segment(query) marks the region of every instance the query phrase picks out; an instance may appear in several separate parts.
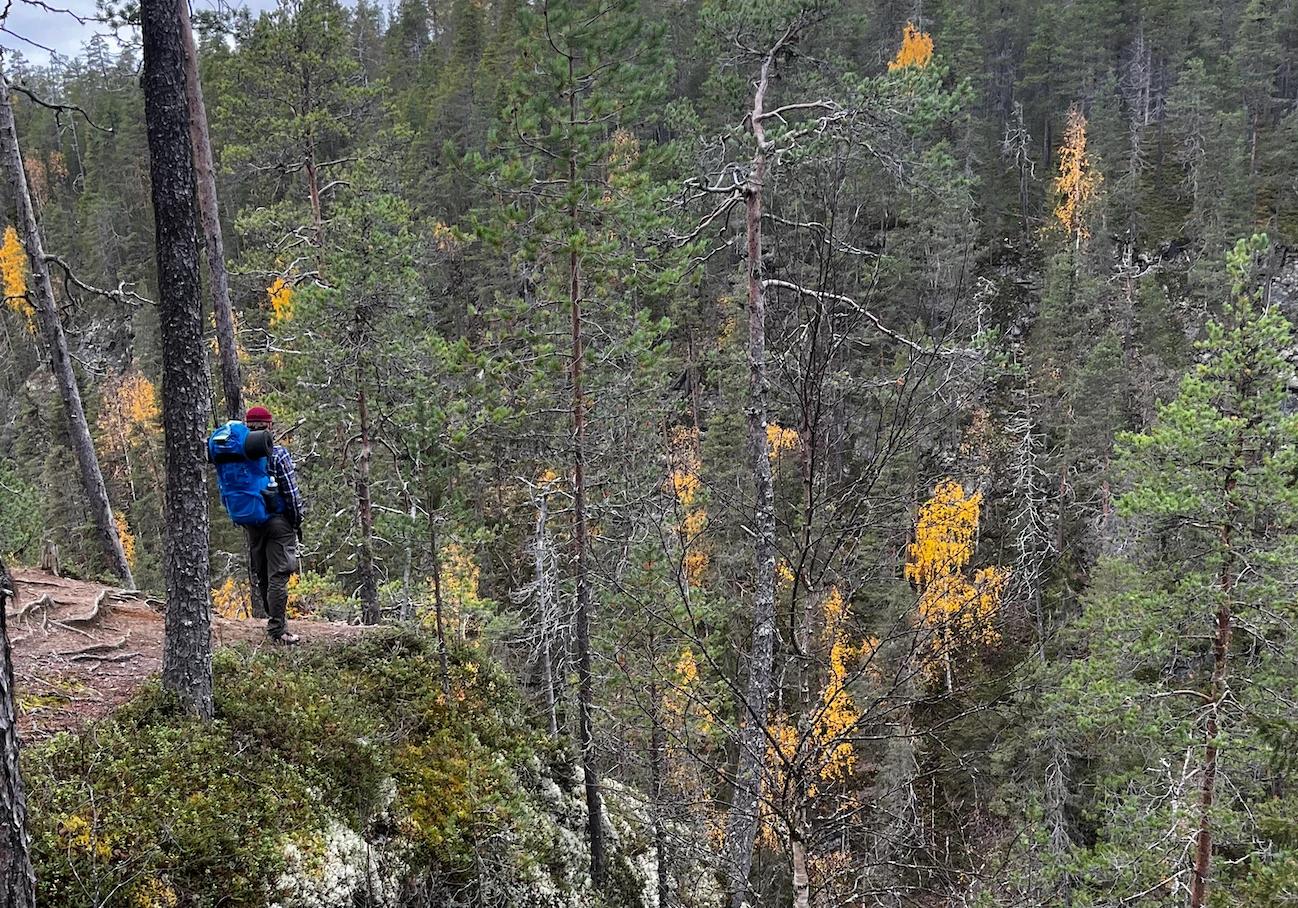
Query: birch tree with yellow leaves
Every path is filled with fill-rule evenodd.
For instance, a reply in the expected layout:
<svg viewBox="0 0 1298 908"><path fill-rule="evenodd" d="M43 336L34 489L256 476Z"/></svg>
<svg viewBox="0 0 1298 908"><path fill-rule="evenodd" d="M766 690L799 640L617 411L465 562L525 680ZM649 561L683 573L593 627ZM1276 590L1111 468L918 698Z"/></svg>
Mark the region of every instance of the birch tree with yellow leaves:
<svg viewBox="0 0 1298 908"><path fill-rule="evenodd" d="M815 687L804 686L797 715L778 715L768 731L770 771L766 777L760 838L769 849L786 850L790 861L794 908L807 908L811 905L812 865L825 857L816 853L818 813L824 812L822 802L851 782L861 759L854 739L860 734L863 712L851 688L863 674L882 675L874 660L880 641L868 635L855 639L848 602L836 586L830 586L819 598L818 632L813 640L811 632L804 630L803 648L815 654L821 667Z"/></svg>
<svg viewBox="0 0 1298 908"><path fill-rule="evenodd" d="M917 619L924 641L921 648L924 668L930 675L941 671L949 692L954 686L954 662L959 651L996 643L999 638L995 621L1008 574L1003 568L991 566L970 571L977 534L982 493L967 494L961 485L951 479L938 482L929 501L919 510L914 541L908 548L905 575L919 593Z"/></svg>
<svg viewBox="0 0 1298 908"><path fill-rule="evenodd" d="M802 82L805 49L833 7L821 2L781 2L755 7L708 4L709 24L718 32L725 65L750 76L740 127L716 143L726 151L722 164L709 158L707 176L687 183L687 196L702 213L683 241L718 232L745 260L729 286L745 290L746 334L738 330L745 367L743 425L727 424L736 437L742 431L747 450L730 447L736 487L746 489L741 501L716 502L709 532L726 539L727 522L739 527L733 539L752 560L732 589L745 608L736 617L738 644L744 651L734 685L735 767L725 778L732 797L725 829L726 869L733 908L750 903L754 843L771 807L773 761L783 753L835 752L829 741L840 737L815 717L842 703L844 683L826 679L832 661L820 635L822 603L830 588L855 588L878 570L864 514L899 513L885 478L913 444L918 414L943 405L929 397L936 363L954 353L940 340L895 329L892 301L860 276L872 268L871 227L838 191L846 179L869 180L886 195L900 181L925 188L899 204L920 219L940 208L927 193L944 194L958 206L963 183L925 161L935 116L957 116L963 95L947 87L946 68L937 64L933 37L912 24L901 33L893 64L882 66L870 89L888 98L889 117L881 120L850 83ZM780 836L798 844L778 857L792 865L801 899L809 898L818 847L808 821L790 820ZM916 284L942 288L952 258L940 253ZM793 784L792 804L804 804L810 782ZM860 725L852 716L841 730Z"/></svg>

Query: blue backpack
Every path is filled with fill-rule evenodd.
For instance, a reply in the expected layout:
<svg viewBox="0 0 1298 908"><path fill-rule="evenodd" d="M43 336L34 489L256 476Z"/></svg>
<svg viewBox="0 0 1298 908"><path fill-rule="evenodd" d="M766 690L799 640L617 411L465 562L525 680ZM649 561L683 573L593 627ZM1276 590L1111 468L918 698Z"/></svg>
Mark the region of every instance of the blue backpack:
<svg viewBox="0 0 1298 908"><path fill-rule="evenodd" d="M231 421L215 429L208 438L207 447L208 459L215 467L221 500L230 518L238 526L255 526L263 524L281 510L278 494L273 489L268 459L272 445L269 431L250 431L242 421Z"/></svg>

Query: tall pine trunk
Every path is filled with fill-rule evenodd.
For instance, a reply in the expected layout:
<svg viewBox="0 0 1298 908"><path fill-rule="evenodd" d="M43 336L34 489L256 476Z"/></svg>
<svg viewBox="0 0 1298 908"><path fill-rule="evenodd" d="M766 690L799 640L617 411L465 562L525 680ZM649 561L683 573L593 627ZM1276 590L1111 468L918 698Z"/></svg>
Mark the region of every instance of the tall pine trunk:
<svg viewBox="0 0 1298 908"><path fill-rule="evenodd" d="M1232 456L1226 471L1222 489L1226 512L1217 532L1223 553L1218 579L1219 600L1213 639L1213 667L1208 695L1204 756L1201 779L1199 822L1196 838L1190 901L1190 908L1204 908L1207 902L1211 871L1212 841L1211 813L1214 802L1218 760L1221 703L1226 694L1233 621L1232 602L1237 569L1233 532L1236 515L1233 500L1243 463L1246 434L1251 434L1256 428L1251 422L1234 439ZM1249 397L1251 378L1242 365L1237 389L1241 401Z"/></svg>
<svg viewBox="0 0 1298 908"><path fill-rule="evenodd" d="M175 0L143 0L141 7L144 65L142 77L156 233L162 351L162 403L166 457L165 536L165 567L167 600L163 671L163 685L178 696L188 711L207 718L213 711L211 658L208 506L204 439L210 420L210 388L203 330L196 223L195 175L190 141L183 40Z"/></svg>
<svg viewBox="0 0 1298 908"><path fill-rule="evenodd" d="M129 589L134 587L134 580L117 529L103 476L90 432L65 335L55 300L44 248L27 182L8 89L3 70L0 65L0 154L16 202L17 228L27 255L31 279L30 298L47 350L49 364L59 390L67 423L69 438L78 465L82 488L95 525L99 543L113 571Z"/></svg>
<svg viewBox="0 0 1298 908"><path fill-rule="evenodd" d="M588 837L591 855L591 875L596 888L603 885L606 862L602 820L602 802L595 762L592 719L594 693L590 629L591 595L588 571L588 537L585 478L586 440L585 401L583 385L584 340L579 256L574 245L569 254L569 278L571 329L571 400L573 489L574 497L573 524L577 602L575 625L578 665L578 731L588 812ZM577 95L580 88L576 79L574 57L570 54L568 60L569 140L572 144L568 158L568 188L573 197L569 213L574 243L580 227L575 190L577 171L575 142L578 125Z"/></svg>
<svg viewBox="0 0 1298 908"><path fill-rule="evenodd" d="M178 15L185 61L187 100L202 230L204 237L220 362L222 386L226 412L229 419L241 419L243 412L240 370L219 212L214 165L206 110L198 68L197 51L192 32L188 0L178 0Z"/></svg>
<svg viewBox="0 0 1298 908"><path fill-rule="evenodd" d="M26 799L19 763L19 747L14 676L7 627L7 607L10 590L9 579L4 563L0 560L0 823L4 824L0 837L0 908L35 908L35 881L26 829Z"/></svg>
<svg viewBox="0 0 1298 908"><path fill-rule="evenodd" d="M371 625L379 623L380 613L373 550L373 510L370 485L372 453L372 441L367 399L364 387L363 359L358 355L356 374L356 396L360 433L360 449L356 462L355 484L361 537L357 550L363 624Z"/></svg>
<svg viewBox="0 0 1298 908"><path fill-rule="evenodd" d="M308 135L304 150L304 171L311 211L313 235L318 267L322 263L324 243L324 223L315 144L313 138ZM304 87L304 95L307 100L307 111L310 112L310 88L308 82Z"/></svg>
<svg viewBox="0 0 1298 908"><path fill-rule="evenodd" d="M605 864L602 818L602 803L595 763L592 721L593 701L593 674L590 632L591 593L588 572L588 534L585 493L585 402L582 378L584 350L579 264L577 252L572 250L569 257L569 275L571 322L571 412L573 439L574 542L577 603L575 626L578 662L578 728L588 812L588 836L591 854L591 875L597 887L603 883ZM570 184L575 181L575 159L570 159ZM571 214L575 234L577 227L575 202Z"/></svg>
<svg viewBox="0 0 1298 908"><path fill-rule="evenodd" d="M765 297L762 279L762 195L767 169L768 145L763 126L765 98L775 59L781 48L777 45L764 60L755 90L749 119L754 141L754 154L744 190L747 242L749 406L747 415L752 476L755 495L753 584L754 588L752 638L747 662L749 673L744 697L733 799L727 823L726 839L731 904L738 908L747 902L753 850L759 817L759 801L766 757L768 708L772 688L775 634L775 534L773 482L767 433L767 385L765 322Z"/></svg>

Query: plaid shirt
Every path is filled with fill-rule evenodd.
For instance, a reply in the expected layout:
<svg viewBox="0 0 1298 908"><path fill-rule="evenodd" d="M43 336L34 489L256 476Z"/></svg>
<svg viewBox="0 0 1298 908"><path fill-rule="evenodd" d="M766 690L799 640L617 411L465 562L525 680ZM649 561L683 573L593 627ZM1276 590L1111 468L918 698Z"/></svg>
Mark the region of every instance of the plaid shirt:
<svg viewBox="0 0 1298 908"><path fill-rule="evenodd" d="M295 527L300 525L307 509L305 500L299 487L292 458L286 447L275 443L271 456L271 467L278 489L285 515Z"/></svg>

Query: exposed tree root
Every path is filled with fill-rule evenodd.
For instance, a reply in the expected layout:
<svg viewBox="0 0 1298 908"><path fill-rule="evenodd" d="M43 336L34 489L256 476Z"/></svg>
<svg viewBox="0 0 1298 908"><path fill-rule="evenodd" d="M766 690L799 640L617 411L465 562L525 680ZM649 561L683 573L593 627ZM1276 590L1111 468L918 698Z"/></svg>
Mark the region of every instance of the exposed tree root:
<svg viewBox="0 0 1298 908"><path fill-rule="evenodd" d="M75 627L93 624L106 614L103 605L108 593L106 589L100 591L88 612L82 615L61 619L60 623L66 627Z"/></svg>
<svg viewBox="0 0 1298 908"><path fill-rule="evenodd" d="M84 653L68 657L73 661L94 661L104 663L118 663L128 661L142 655L138 652L127 652L129 653L115 654Z"/></svg>
<svg viewBox="0 0 1298 908"><path fill-rule="evenodd" d="M126 634L117 640L97 643L75 650L60 651L58 655L75 659L106 653L119 649L126 643L130 635Z"/></svg>
<svg viewBox="0 0 1298 908"><path fill-rule="evenodd" d="M24 620L29 619L33 614L39 610L44 610L48 616L48 610L54 606L54 600L47 592L31 602L26 604L15 613L15 618Z"/></svg>

